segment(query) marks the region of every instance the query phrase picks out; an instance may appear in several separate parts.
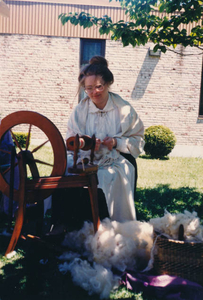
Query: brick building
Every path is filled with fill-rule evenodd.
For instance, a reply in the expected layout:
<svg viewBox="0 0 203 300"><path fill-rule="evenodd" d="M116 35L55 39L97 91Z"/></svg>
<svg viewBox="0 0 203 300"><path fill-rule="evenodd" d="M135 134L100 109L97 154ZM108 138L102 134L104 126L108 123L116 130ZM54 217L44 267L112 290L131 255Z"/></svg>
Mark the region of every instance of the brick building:
<svg viewBox="0 0 203 300"><path fill-rule="evenodd" d="M201 93L202 77L202 57L197 49L189 48L179 49L185 54L194 54L187 56L181 56L169 51L159 56L150 55L149 49L153 49L153 44L149 43L147 45L133 48L132 46L123 47L121 42L111 41L109 36L100 36L96 28L86 29L69 24L61 25L58 15L63 12L86 11L93 15L100 16L107 14L111 16L114 21L126 18L118 2L91 0L78 0L73 1L65 0L58 1L48 0L30 0L26 1L20 0L4 0L10 11L10 17L0 15L0 114L1 118L17 110L30 110L38 112L49 118L58 128L64 137L68 118L74 106L78 103L77 86L77 78L80 66L88 61L88 57L97 54L104 55L109 62L109 67L114 74L115 80L111 90L119 94L131 103L142 119L146 128L152 125L161 124L167 126L175 133L177 140L176 150L184 146L191 150L197 156L203 156L203 113L201 104L203 100Z"/></svg>

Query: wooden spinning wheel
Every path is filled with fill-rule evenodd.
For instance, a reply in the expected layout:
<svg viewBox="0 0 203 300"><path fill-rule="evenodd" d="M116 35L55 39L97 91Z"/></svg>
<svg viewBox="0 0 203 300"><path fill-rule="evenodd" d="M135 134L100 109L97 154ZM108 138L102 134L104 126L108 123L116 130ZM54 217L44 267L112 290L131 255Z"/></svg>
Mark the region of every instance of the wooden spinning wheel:
<svg viewBox="0 0 203 300"><path fill-rule="evenodd" d="M34 203L42 200L52 194L53 190L59 188L80 187L87 186L89 191L93 218L95 232L97 230L100 222L98 213L97 192L97 169L87 173L86 172L73 176L72 175L64 176L65 173L67 160L65 144L61 135L57 128L50 120L38 113L29 111L19 111L9 115L3 119L0 125L0 151L5 151L1 149L1 143L5 134L9 131L11 134L16 145L17 153L15 156L15 161L3 171L0 172L0 190L9 197L11 190L11 185L6 178L6 174L13 171L11 166L13 165L13 169L19 168L20 183L17 189L12 187L13 191L13 200L18 201L18 207L15 225L9 245L6 251L6 254L13 251L20 235L23 224L26 203ZM31 150L29 150L29 140L34 126L40 129L47 138L45 142ZM22 149L17 140L13 131L14 127L22 124L28 124L28 134L25 149ZM34 154L42 148L49 141L53 151L53 165L43 160L34 158ZM38 164L49 165L52 169L49 177L41 177L38 168ZM32 177L28 178L27 170L28 166ZM12 153L8 152L6 153L12 156Z"/></svg>
<svg viewBox="0 0 203 300"><path fill-rule="evenodd" d="M64 142L62 137L60 133L54 124L48 119L42 115L38 113L30 111L19 111L9 115L2 120L0 128L0 142L6 133L6 132L10 131L13 138L19 151L17 155L17 162L15 163L15 167L20 166L20 162L22 162L22 155L25 162L30 168L31 173L33 178L40 177L40 175L35 164L38 163L52 166L52 171L50 176L59 176L64 174L66 167L66 150ZM53 152L54 160L54 164L52 165L42 160L34 159L33 154L40 150L44 145L49 142L50 142ZM47 140L43 143L30 151L29 148L29 141L32 131L33 125L40 129L47 136ZM28 134L25 149L22 149L18 142L12 129L13 127L22 124L28 124ZM10 167L9 167L0 173L0 189L3 193L9 197L10 186L5 178L5 174L10 171ZM19 189L14 189L14 200L19 201L19 195L21 192L22 186L22 180L20 180L20 184ZM49 193L47 190L47 194L43 194L43 197L49 197ZM22 172L20 172L20 176L22 176ZM28 172L25 170L26 174Z"/></svg>

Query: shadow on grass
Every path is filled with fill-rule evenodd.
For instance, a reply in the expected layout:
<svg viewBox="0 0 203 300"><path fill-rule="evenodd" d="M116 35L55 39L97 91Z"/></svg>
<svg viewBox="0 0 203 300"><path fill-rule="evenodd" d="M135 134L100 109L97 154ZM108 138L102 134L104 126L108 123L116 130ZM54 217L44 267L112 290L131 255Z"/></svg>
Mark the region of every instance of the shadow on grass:
<svg viewBox="0 0 203 300"><path fill-rule="evenodd" d="M195 188L183 187L177 189L173 189L168 185L158 185L154 188L150 189L137 189L136 194L135 205L137 213L137 219L139 220L148 221L150 218L161 217L164 215L164 211L166 210L171 213L183 213L185 209L193 213L193 211L197 212L199 218L203 220L203 193L198 192Z"/></svg>
<svg viewBox="0 0 203 300"><path fill-rule="evenodd" d="M143 159L154 160L168 160L171 158L169 156L165 156L160 158L153 158L153 157L149 155L143 154L144 155L139 155L139 158Z"/></svg>
<svg viewBox="0 0 203 300"><path fill-rule="evenodd" d="M87 292L81 288L73 284L70 273L63 275L58 268L59 261L57 258L57 253L48 249L44 246L39 246L39 244L35 242L25 241L19 240L16 248L18 252L23 250L24 256L12 263L7 263L1 268L0 281L0 300L9 300L13 299L18 300L63 300L67 299L72 300L99 300L99 297L95 296L89 296ZM8 241L7 239L0 236L0 243L5 245L5 249ZM6 262L6 258L1 258L1 260Z"/></svg>
<svg viewBox="0 0 203 300"><path fill-rule="evenodd" d="M89 296L85 290L73 284L70 273L62 274L59 270L58 266L60 262L57 257L62 253L51 248L45 243L39 243L32 239L22 240L24 239L19 239L15 249L17 255L10 259L7 259L4 255L10 240L10 237L4 235L0 235L0 300L9 300L13 299L18 300L63 300L67 299L72 300L99 300L99 296ZM0 228L2 229L3 225L0 219Z"/></svg>

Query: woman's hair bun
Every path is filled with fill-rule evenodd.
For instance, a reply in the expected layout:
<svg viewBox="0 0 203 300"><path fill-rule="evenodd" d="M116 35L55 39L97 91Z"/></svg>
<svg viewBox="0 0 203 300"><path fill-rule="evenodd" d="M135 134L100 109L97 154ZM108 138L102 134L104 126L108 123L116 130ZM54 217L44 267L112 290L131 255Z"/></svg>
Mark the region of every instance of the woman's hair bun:
<svg viewBox="0 0 203 300"><path fill-rule="evenodd" d="M82 87L84 88L85 80L86 77L89 76L101 76L104 82L104 83L108 83L109 85L113 84L114 80L114 77L112 73L108 68L108 63L106 59L102 56L94 56L89 60L89 64L85 65L80 71L78 78L79 84L79 88Z"/></svg>
<svg viewBox="0 0 203 300"><path fill-rule="evenodd" d="M94 56L89 60L89 64L94 65L102 65L108 67L108 63L106 59L104 57L100 56Z"/></svg>

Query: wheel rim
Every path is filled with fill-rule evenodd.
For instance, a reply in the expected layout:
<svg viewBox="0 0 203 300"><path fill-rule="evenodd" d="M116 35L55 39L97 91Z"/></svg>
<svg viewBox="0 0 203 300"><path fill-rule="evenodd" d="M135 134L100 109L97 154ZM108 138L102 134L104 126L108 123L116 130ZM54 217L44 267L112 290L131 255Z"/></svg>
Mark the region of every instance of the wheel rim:
<svg viewBox="0 0 203 300"><path fill-rule="evenodd" d="M55 125L47 118L39 113L28 111L19 111L11 114L5 117L2 121L0 127L0 141L2 141L4 135L14 127L18 125L25 124L29 124L28 137L32 129L33 125L34 126L40 129L47 137L47 141L39 146L34 148L35 152L39 150L46 142L50 142L52 148L53 154L53 168L50 176L61 176L65 173L66 165L66 150L65 146L64 141L59 131ZM9 191L10 187L8 182L5 180L5 176L0 172L0 190L9 197ZM14 200L18 200L18 194L19 190L14 189ZM51 193L51 191L47 191L43 194L43 198L48 197ZM26 141L26 150L29 148L28 144Z"/></svg>

